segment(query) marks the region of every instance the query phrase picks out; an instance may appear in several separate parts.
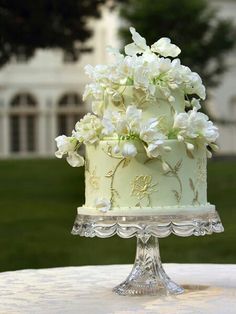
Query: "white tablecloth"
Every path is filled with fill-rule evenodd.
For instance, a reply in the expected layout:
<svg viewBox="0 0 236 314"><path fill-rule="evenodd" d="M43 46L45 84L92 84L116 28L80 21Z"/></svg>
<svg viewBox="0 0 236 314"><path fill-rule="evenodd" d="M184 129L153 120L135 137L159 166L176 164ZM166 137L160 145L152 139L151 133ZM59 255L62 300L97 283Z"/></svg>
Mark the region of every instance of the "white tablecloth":
<svg viewBox="0 0 236 314"><path fill-rule="evenodd" d="M236 265L198 264L164 264L167 274L174 280L185 287L186 291L183 295L163 297L162 298L152 297L136 297L118 296L111 291L114 286L126 278L132 266L128 265L94 266L72 267L17 271L0 273L0 313L5 314L9 313L14 314L20 313L25 314L57 313L70 314L88 314L92 313L99 314L147 314L151 313L162 314L189 314L193 313L216 314L236 314Z"/></svg>

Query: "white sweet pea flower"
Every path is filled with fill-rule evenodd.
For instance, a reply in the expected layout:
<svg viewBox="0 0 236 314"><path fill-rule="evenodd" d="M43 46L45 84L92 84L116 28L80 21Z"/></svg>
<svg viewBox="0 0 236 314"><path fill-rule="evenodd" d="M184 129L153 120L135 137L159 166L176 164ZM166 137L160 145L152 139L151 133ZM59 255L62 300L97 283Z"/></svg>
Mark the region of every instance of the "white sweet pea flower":
<svg viewBox="0 0 236 314"><path fill-rule="evenodd" d="M189 116L188 113L183 112L185 113L181 113L177 114L176 112L174 119L174 123L173 128L180 129L187 129L189 120Z"/></svg>
<svg viewBox="0 0 236 314"><path fill-rule="evenodd" d="M178 130L177 137L180 140L184 140L188 138L194 139L195 138L201 138L205 139L206 143L210 143L215 141L217 139L218 135L218 128L210 121L209 120L208 116L200 112L199 113L195 107L187 113L180 113L175 115L173 128Z"/></svg>
<svg viewBox="0 0 236 314"><path fill-rule="evenodd" d="M143 122L140 129L140 133L139 135L140 139L147 143L150 143L155 142L158 140L162 140L166 139L166 135L159 129L159 122L157 118L150 118L149 120L144 123Z"/></svg>
<svg viewBox="0 0 236 314"><path fill-rule="evenodd" d="M135 157L137 155L137 151L136 146L132 143L124 143L124 145L123 145L121 153L122 153L123 157Z"/></svg>
<svg viewBox="0 0 236 314"><path fill-rule="evenodd" d="M111 110L112 109L107 109L104 113L104 115L102 121L103 128L101 133L107 136L111 136L116 132L117 126L116 128L118 121L122 120L121 114L119 112Z"/></svg>
<svg viewBox="0 0 236 314"><path fill-rule="evenodd" d="M157 129L158 123L159 123L157 118L152 118L147 121L147 122L142 124L140 130L140 135L139 133L140 139L141 139L147 143L151 142L156 139L157 135Z"/></svg>
<svg viewBox="0 0 236 314"><path fill-rule="evenodd" d="M69 164L73 167L79 167L84 165L84 158L76 152L69 152L67 157L66 159Z"/></svg>
<svg viewBox="0 0 236 314"><path fill-rule="evenodd" d="M102 134L107 135L107 136L115 134L119 136L127 136L130 134L134 134L139 132L140 125L142 114L142 110L133 105L131 105L126 108L126 112L122 114L116 111L109 110L109 109L105 111L104 116L102 121L103 127Z"/></svg>
<svg viewBox="0 0 236 314"><path fill-rule="evenodd" d="M126 112L126 118L125 116L128 126L129 130L133 133L135 133L139 132L142 115L142 110L137 108L135 105L131 105L127 107Z"/></svg>
<svg viewBox="0 0 236 314"><path fill-rule="evenodd" d="M110 210L111 208L111 204L110 200L109 200L105 198L97 198L95 201L95 205L96 209L104 213Z"/></svg>
<svg viewBox="0 0 236 314"><path fill-rule="evenodd" d="M162 146L164 143L164 141L162 140L157 140L152 142L146 147L145 145L145 149L148 157L151 158L156 158L162 154Z"/></svg>
<svg viewBox="0 0 236 314"><path fill-rule="evenodd" d="M196 108L196 110L199 110L201 108L200 101L198 99L194 98L191 100L191 106Z"/></svg>
<svg viewBox="0 0 236 314"><path fill-rule="evenodd" d="M102 124L100 119L94 115L91 114L91 113L87 113L79 122L76 123L75 127L75 131L73 131L73 135L79 142L83 142L86 144L94 144L99 141L102 129Z"/></svg>
<svg viewBox="0 0 236 314"><path fill-rule="evenodd" d="M120 153L120 149L119 145L115 145L113 149L114 154L116 154Z"/></svg>
<svg viewBox="0 0 236 314"><path fill-rule="evenodd" d="M85 71L86 74L91 78L97 81L104 79L106 79L106 78L109 73L109 66L105 65L96 65L94 68L93 66L88 64L84 67Z"/></svg>
<svg viewBox="0 0 236 314"><path fill-rule="evenodd" d="M58 149L55 153L55 156L58 158L62 158L63 156L64 155L69 153L70 152L74 152L77 144L77 140L73 137L68 137L64 135L62 135L55 138L55 139Z"/></svg>
<svg viewBox="0 0 236 314"><path fill-rule="evenodd" d="M99 100L96 100L92 101L92 109L93 113L99 116L100 118L103 115L105 107L104 101Z"/></svg>
<svg viewBox="0 0 236 314"><path fill-rule="evenodd" d="M148 89L150 80L150 74L147 67L138 67L134 69L133 77L134 85L137 88Z"/></svg>
<svg viewBox="0 0 236 314"><path fill-rule="evenodd" d="M87 99L90 95L91 96L96 100L102 100L103 98L104 92L104 88L98 83L90 83L85 86L85 90L83 94L83 101Z"/></svg>
<svg viewBox="0 0 236 314"><path fill-rule="evenodd" d="M135 28L131 27L130 26L130 31L132 35L132 38L134 42L125 46L125 51L126 55L132 56L138 54L138 53L142 53L151 49L147 46L146 41L146 39L141 36L138 32L136 32Z"/></svg>
<svg viewBox="0 0 236 314"><path fill-rule="evenodd" d="M116 60L117 63L121 63L119 62L123 61L124 57L124 55L120 53L119 49L115 48L112 47L108 45L106 48L106 50L109 54L114 56Z"/></svg>
<svg viewBox="0 0 236 314"><path fill-rule="evenodd" d="M170 39L165 37L164 37L160 39L151 46L151 50L154 52L166 57L170 56L171 57L177 57L180 53L181 51L179 47L174 44L172 44Z"/></svg>

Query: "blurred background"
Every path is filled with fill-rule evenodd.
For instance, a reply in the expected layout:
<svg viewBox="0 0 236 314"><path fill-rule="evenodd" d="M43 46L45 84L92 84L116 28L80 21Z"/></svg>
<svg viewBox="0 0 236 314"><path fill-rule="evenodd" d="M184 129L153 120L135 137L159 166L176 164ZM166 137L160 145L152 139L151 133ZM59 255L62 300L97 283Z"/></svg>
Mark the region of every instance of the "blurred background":
<svg viewBox="0 0 236 314"><path fill-rule="evenodd" d="M220 136L218 143L221 149L208 164L208 200L217 206L225 228L224 233L200 238L196 237L182 238L171 236L160 241L162 262L207 263L236 263L235 243L236 239L236 86L236 0L161 0L157 1L147 0L68 0L0 1L0 253L0 271L28 268L38 268L77 265L123 263L133 263L135 251L135 239L121 239L117 237L106 239L74 237L70 233L76 214L76 207L84 203L84 178L83 169L73 169L65 161L54 159L54 153L56 149L54 138L61 134L70 134L76 121L90 109L90 104L82 102L82 96L85 85L88 81L83 69L86 64L109 63L109 57L106 53L106 45L121 48L132 40L127 29L132 25L147 39L147 43L151 44L162 36L169 37L182 49L181 62L200 74L209 92L203 109L220 128Z"/></svg>

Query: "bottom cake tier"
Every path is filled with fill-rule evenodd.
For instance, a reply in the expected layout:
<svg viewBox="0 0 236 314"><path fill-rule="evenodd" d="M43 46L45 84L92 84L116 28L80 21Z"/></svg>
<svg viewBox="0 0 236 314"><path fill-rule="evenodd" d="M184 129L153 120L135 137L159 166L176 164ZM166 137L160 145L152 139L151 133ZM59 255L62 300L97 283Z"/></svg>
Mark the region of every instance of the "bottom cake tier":
<svg viewBox="0 0 236 314"><path fill-rule="evenodd" d="M166 214L185 212L211 212L215 210L215 207L207 202L206 163L206 147L202 145L195 146L194 150L188 151L185 144L176 140L166 140L164 147L166 148L162 153L160 158L148 158L143 145L137 141L135 144L138 152L136 156L132 158L123 157L119 154L114 153L114 148L118 141L110 140L108 141L102 141L97 145L86 145L85 170L85 185L86 189L85 194L86 198L85 205L78 208L78 213L84 214L101 215L154 215L159 213Z"/></svg>

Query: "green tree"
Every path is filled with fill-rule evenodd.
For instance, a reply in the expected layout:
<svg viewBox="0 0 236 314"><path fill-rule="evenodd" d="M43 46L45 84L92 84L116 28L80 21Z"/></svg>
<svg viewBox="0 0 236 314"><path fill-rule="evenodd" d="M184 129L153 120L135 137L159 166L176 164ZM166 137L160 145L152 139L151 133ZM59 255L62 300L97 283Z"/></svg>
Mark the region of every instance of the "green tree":
<svg viewBox="0 0 236 314"><path fill-rule="evenodd" d="M207 87L216 86L219 82L220 76L227 68L224 56L234 47L235 41L235 29L231 20L218 18L216 10L212 9L207 0L153 0L128 0L126 4L122 5L120 13L126 24L120 30L120 34L125 44L131 42L131 37L127 26L134 26L139 33L147 39L147 43L151 44L161 37L170 37L173 43L177 44L182 50L180 57L183 64L188 66L202 77L204 83Z"/></svg>
<svg viewBox="0 0 236 314"><path fill-rule="evenodd" d="M26 0L22 1L16 0L0 0L0 67L7 62L14 56L24 56L28 58L32 57L37 48L62 48L65 52L69 54L76 60L82 52L90 50L85 44L92 34L92 29L88 27L87 20L90 18L100 18L100 9L102 5L106 4L111 6L109 0L94 0L90 1L86 0Z"/></svg>

